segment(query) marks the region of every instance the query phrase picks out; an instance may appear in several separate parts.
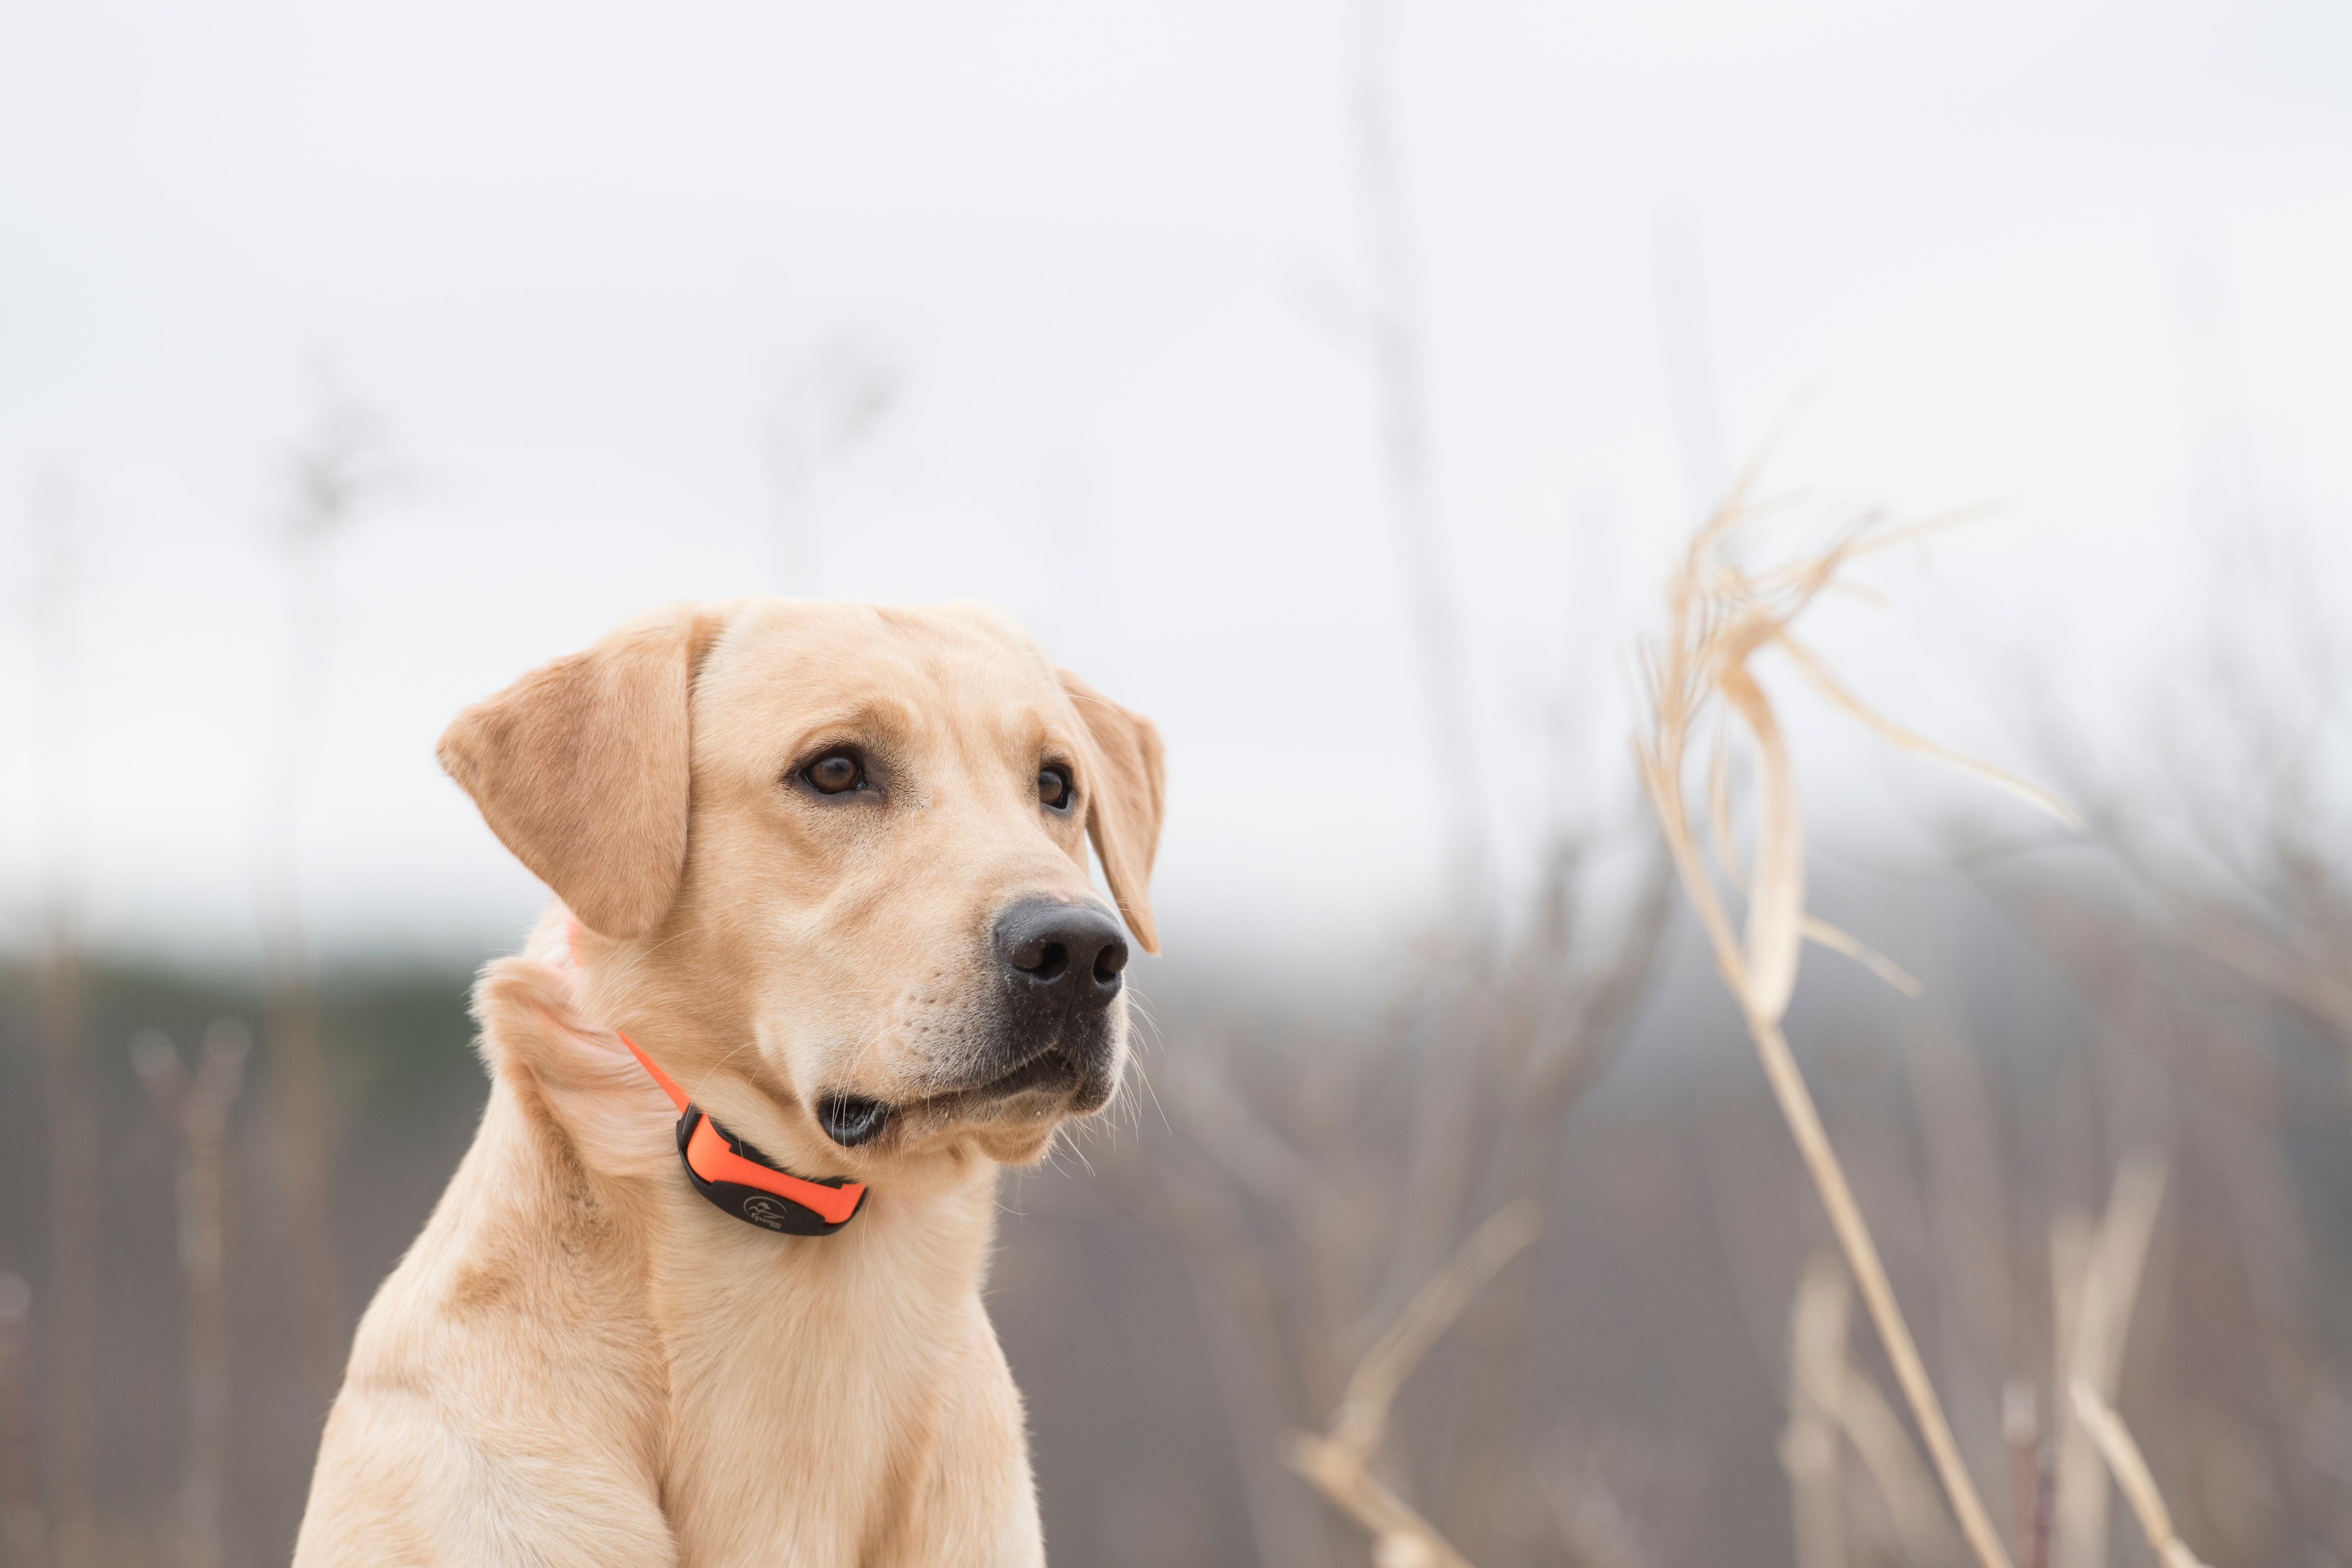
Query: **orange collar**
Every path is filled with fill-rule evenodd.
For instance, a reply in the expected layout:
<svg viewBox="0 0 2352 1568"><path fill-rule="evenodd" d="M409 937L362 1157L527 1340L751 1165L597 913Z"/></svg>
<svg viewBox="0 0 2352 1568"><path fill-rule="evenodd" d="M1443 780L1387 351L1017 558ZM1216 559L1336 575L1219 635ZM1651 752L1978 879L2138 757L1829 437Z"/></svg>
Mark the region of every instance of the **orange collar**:
<svg viewBox="0 0 2352 1568"><path fill-rule="evenodd" d="M835 1233L859 1211L866 1195L866 1185L842 1178L809 1179L783 1171L748 1143L726 1131L691 1101L680 1087L627 1036L614 1031L680 1111L677 1132L681 1161L697 1191L716 1206L746 1222L782 1234L817 1236Z"/></svg>

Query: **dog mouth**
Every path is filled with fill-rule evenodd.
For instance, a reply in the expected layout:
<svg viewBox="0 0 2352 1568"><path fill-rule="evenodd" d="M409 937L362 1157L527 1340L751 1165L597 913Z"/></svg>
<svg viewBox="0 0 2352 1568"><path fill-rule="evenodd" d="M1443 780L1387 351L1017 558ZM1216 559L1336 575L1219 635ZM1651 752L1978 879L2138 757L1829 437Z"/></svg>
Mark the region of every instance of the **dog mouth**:
<svg viewBox="0 0 2352 1568"><path fill-rule="evenodd" d="M1073 1109L1092 1110L1106 1096L1089 1090L1089 1075L1058 1044L1043 1048L993 1078L896 1106L868 1098L845 1094L827 1096L817 1103L816 1113L820 1127L833 1142L847 1149L872 1142L892 1126L943 1121L960 1112L999 1111L1010 1102L1043 1095L1073 1101Z"/></svg>
<svg viewBox="0 0 2352 1568"><path fill-rule="evenodd" d="M975 1087L956 1092L955 1098L972 1102L1000 1100L1038 1090L1066 1091L1076 1087L1082 1076L1080 1067L1056 1046L1047 1047L993 1079Z"/></svg>

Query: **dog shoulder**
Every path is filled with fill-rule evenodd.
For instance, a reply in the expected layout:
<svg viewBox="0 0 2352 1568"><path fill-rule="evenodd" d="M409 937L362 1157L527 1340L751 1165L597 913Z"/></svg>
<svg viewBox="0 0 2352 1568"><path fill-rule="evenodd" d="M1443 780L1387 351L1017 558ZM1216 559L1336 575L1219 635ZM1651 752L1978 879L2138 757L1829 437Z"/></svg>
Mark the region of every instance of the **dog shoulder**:
<svg viewBox="0 0 2352 1568"><path fill-rule="evenodd" d="M329 1421L311 1494L292 1555L295 1568L416 1568L420 1564L541 1565L585 1568L627 1563L669 1568L678 1561L676 1542L661 1509L657 1482L649 1470L583 1440L584 1430L509 1419L503 1425L452 1422L426 1398L340 1400Z"/></svg>
<svg viewBox="0 0 2352 1568"><path fill-rule="evenodd" d="M629 1100L635 1086L599 1057L599 1044L570 1012L563 976L545 964L510 958L486 969L475 997L493 1089L474 1142L418 1239L369 1306L326 1431L297 1563L670 1563L675 1552L660 1507L656 1463L667 1382L657 1334L648 1313L639 1186L631 1173L658 1153L667 1118Z"/></svg>
<svg viewBox="0 0 2352 1568"><path fill-rule="evenodd" d="M325 1434L295 1560L297 1563L670 1563L675 1548L661 1508L657 1460L667 1384L656 1334L645 1310L642 1265L621 1227L588 1196L563 1190L578 1179L534 1169L534 1147L546 1142L504 1087L496 1089L480 1134L424 1234L369 1306Z"/></svg>

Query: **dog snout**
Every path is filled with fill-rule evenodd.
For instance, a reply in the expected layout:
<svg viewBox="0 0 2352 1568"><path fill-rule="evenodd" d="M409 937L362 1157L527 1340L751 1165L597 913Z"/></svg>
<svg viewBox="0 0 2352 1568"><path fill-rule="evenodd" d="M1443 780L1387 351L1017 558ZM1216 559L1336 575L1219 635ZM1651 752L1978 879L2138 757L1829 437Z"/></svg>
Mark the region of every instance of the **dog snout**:
<svg viewBox="0 0 2352 1568"><path fill-rule="evenodd" d="M1046 1009L1082 1011L1104 1007L1120 994L1129 951L1118 920L1095 904L1039 898L1021 900L1005 909L994 923L994 944L1008 984L1024 1005Z"/></svg>

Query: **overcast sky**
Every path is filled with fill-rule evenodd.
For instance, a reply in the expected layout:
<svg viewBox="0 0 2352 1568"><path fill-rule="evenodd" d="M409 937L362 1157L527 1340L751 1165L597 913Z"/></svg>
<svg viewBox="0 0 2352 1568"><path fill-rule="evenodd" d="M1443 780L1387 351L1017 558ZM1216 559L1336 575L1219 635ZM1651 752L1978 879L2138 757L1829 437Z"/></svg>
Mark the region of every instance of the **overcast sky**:
<svg viewBox="0 0 2352 1568"><path fill-rule="evenodd" d="M1172 796L1159 892L1169 942L1355 939L1399 928L1428 895L1459 760L1433 754L1381 482L1372 379L1348 322L1366 287L1347 118L1347 4L555 4L441 0L335 5L0 0L0 941L30 940L47 845L79 843L91 922L108 939L232 951L249 942L248 841L279 681L287 455L335 386L381 418L398 478L327 551L326 723L299 832L309 898L331 942L464 948L513 931L540 896L431 761L452 712L649 602L780 588L869 599L991 598L1169 735ZM2168 668L2251 526L2304 532L2321 595L2343 609L2352 499L2352 9L2339 4L1612 5L1454 0L1402 6L1396 59L1452 586L1470 628L1476 704L1443 748L1473 748L1483 811L1511 865L1548 821L1622 810L1625 658L1706 479L1796 409L1771 477L1825 509L2009 503L1993 521L1874 572L1895 610L1837 607L1822 635L1868 692L1965 746L2032 765L2011 704L2021 672L2118 752L2161 703ZM1916 778L1822 727L1803 729L1809 796L1863 834ZM30 544L41 514L68 516L73 573L60 588ZM40 692L63 666L79 694L57 760ZM777 455L817 447L799 485Z"/></svg>

